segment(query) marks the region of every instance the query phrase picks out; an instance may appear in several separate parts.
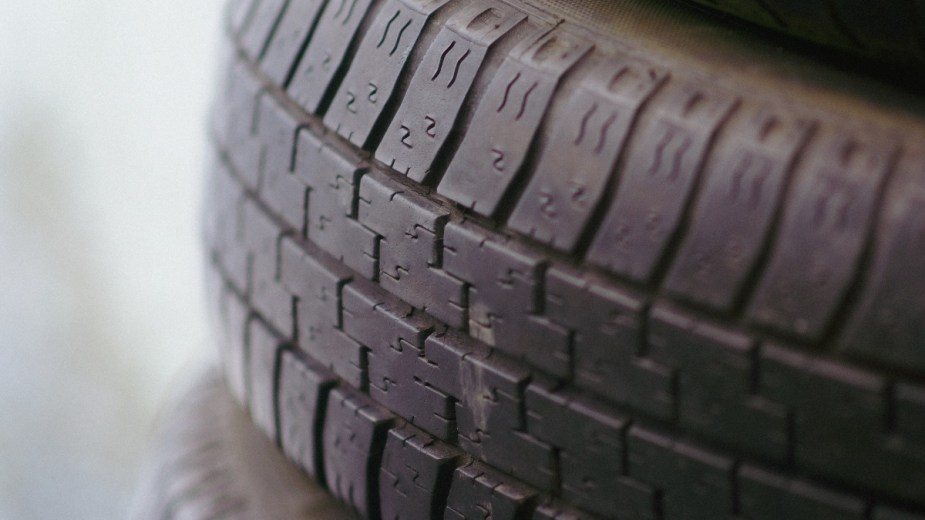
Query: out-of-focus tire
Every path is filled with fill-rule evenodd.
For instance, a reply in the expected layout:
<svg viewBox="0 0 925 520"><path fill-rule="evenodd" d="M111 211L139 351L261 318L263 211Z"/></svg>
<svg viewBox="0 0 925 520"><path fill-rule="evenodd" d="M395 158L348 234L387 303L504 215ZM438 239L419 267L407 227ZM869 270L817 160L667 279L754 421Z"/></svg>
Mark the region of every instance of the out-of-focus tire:
<svg viewBox="0 0 925 520"><path fill-rule="evenodd" d="M787 36L837 49L853 55L901 66L913 67L908 76L912 80L925 69L925 1L917 0L683 0L778 32Z"/></svg>
<svg viewBox="0 0 925 520"><path fill-rule="evenodd" d="M128 517L137 520L354 520L354 516L321 488L295 469L253 424L230 395L219 372L212 369L202 376L168 408L162 418Z"/></svg>

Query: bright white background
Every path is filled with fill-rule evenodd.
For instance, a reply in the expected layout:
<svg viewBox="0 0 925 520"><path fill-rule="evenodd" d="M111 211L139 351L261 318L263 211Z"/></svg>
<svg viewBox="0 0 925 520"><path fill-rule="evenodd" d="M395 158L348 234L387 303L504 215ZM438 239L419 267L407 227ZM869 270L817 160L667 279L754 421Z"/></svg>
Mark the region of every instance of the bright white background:
<svg viewBox="0 0 925 520"><path fill-rule="evenodd" d="M209 351L200 280L202 260L198 240L207 107L212 87L220 17L219 0L0 0L0 519L114 519L124 517L158 407L181 372Z"/></svg>

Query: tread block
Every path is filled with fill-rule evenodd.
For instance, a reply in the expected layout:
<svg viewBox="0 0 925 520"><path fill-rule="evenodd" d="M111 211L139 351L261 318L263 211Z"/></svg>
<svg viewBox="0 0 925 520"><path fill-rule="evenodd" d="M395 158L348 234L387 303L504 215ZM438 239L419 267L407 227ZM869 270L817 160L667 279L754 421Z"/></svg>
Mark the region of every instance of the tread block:
<svg viewBox="0 0 925 520"><path fill-rule="evenodd" d="M390 430L383 457L379 480L382 518L390 520L441 518L445 510L447 493L457 461L461 454L458 450L435 440L423 432L408 425Z"/></svg>
<svg viewBox="0 0 925 520"><path fill-rule="evenodd" d="M257 128L258 137L262 148L261 153L259 182L261 199L272 207L274 212L285 221L288 227L301 234L304 230L307 192L309 188L292 173L296 135L301 124L274 96L263 95L258 105Z"/></svg>
<svg viewBox="0 0 925 520"><path fill-rule="evenodd" d="M526 425L522 423L523 391L529 377L527 373L515 365L491 357L485 358L471 356L465 358L460 367L461 371L460 377L463 393L456 397L456 417L458 428L458 442L465 451L479 458L492 466L544 491L551 491L555 485L556 475L553 448L526 433Z"/></svg>
<svg viewBox="0 0 925 520"><path fill-rule="evenodd" d="M893 407L894 411L895 431L906 440L925 446L925 387L901 383L896 386Z"/></svg>
<svg viewBox="0 0 925 520"><path fill-rule="evenodd" d="M651 487L627 477L620 477L615 482L615 486L608 491L612 494L611 500L613 507L604 514L603 518L625 520L654 520L662 518L660 511L659 493ZM575 511L556 504L547 503L537 507L534 513L534 520L553 518L557 520L590 519L597 518L584 511Z"/></svg>
<svg viewBox="0 0 925 520"><path fill-rule="evenodd" d="M886 382L878 375L826 359L818 358L794 349L773 345L765 345L762 349L760 390L762 394L790 406L816 414L825 413L831 418L840 418L863 422L871 432L881 430L886 412Z"/></svg>
<svg viewBox="0 0 925 520"><path fill-rule="evenodd" d="M244 62L239 61L230 66L225 92L221 95L224 100L216 109L216 138L228 155L232 169L239 177L247 189L253 190L257 188L260 154L260 144L254 136L256 126L257 104L263 88L260 82L250 71Z"/></svg>
<svg viewBox="0 0 925 520"><path fill-rule="evenodd" d="M546 272L545 291L545 313L551 321L568 329L572 338L572 357L576 385L593 391L611 401L629 405L656 417L673 419L675 404L673 374L669 368L638 356L642 349L642 317L645 305L641 299L631 294L608 287L590 275L554 266Z"/></svg>
<svg viewBox="0 0 925 520"><path fill-rule="evenodd" d="M638 426L632 426L627 435L629 476L661 490L662 511L665 519L688 519L723 518L731 516L734 510L733 472L734 461L716 454L707 452Z"/></svg>
<svg viewBox="0 0 925 520"><path fill-rule="evenodd" d="M344 388L335 388L330 392L323 431L324 475L329 491L365 518L379 518L379 470L388 431L393 422L393 416L385 410L373 404L366 396Z"/></svg>
<svg viewBox="0 0 925 520"><path fill-rule="evenodd" d="M325 4L325 0L288 0L285 10L280 17L277 28L260 61L260 69L265 74L276 84L284 88L297 62L300 52L307 43L311 31Z"/></svg>
<svg viewBox="0 0 925 520"><path fill-rule="evenodd" d="M704 174L704 181L687 231L664 284L667 290L690 301L728 312L741 296L744 284L765 246L789 176L797 157L810 136L811 124L773 107L763 106L754 110L731 126L713 155L720 158L710 164Z"/></svg>
<svg viewBox="0 0 925 520"><path fill-rule="evenodd" d="M527 433L522 417L524 389L530 377L529 372L508 360L493 356L490 350L460 334L450 332L429 337L425 344L425 358L417 365L416 378L455 400L455 415L458 432L457 442L466 452L527 483L548 491L552 489L556 476L553 451L550 447Z"/></svg>
<svg viewBox="0 0 925 520"><path fill-rule="evenodd" d="M925 371L925 356L921 340L925 335L925 292L925 174L925 159L919 156L902 161L887 193L876 236L871 265L866 270L865 286L858 306L841 341L843 351L849 355L907 370Z"/></svg>
<svg viewBox="0 0 925 520"><path fill-rule="evenodd" d="M878 506L873 509L872 518L874 520L925 520L925 516L923 516L891 508L887 506Z"/></svg>
<svg viewBox="0 0 925 520"><path fill-rule="evenodd" d="M750 466L742 466L737 476L740 510L744 517L750 520L777 520L783 518L790 520L843 520L854 519L861 520L866 518L866 503L860 499L820 488L805 482L784 477Z"/></svg>
<svg viewBox="0 0 925 520"><path fill-rule="evenodd" d="M364 294L351 285L345 288L343 298L344 331L367 350L367 369L369 384L369 395L378 402L415 425L441 438L450 438L455 429L453 418L453 406L447 396L415 379L414 366L424 354L424 342L433 329L433 323L414 314L411 308L405 304L381 294Z"/></svg>
<svg viewBox="0 0 925 520"><path fill-rule="evenodd" d="M545 148L528 185L508 223L511 228L562 251L573 251L611 176L615 164L634 125L638 111L667 77L664 70L627 58L610 59L596 67L571 96L567 109L555 124L550 142Z"/></svg>
<svg viewBox="0 0 925 520"><path fill-rule="evenodd" d="M277 439L275 380L276 382L278 352L283 340L259 319L251 319L248 325L249 329L248 370L248 382L249 394L248 407L255 424L272 439Z"/></svg>
<svg viewBox="0 0 925 520"><path fill-rule="evenodd" d="M658 305L650 312L648 356L657 361L678 370L678 417L681 424L711 438L780 462L785 462L789 452L789 432L788 409L755 395L754 383L757 369L755 362L756 347L753 340L746 335L695 319L670 306Z"/></svg>
<svg viewBox="0 0 925 520"><path fill-rule="evenodd" d="M560 29L553 30L543 27L519 44L504 61L480 100L471 124L465 135L438 188L439 193L481 215L492 216L524 162L560 80L592 47L590 42Z"/></svg>
<svg viewBox="0 0 925 520"><path fill-rule="evenodd" d="M483 344L472 340L462 332L448 331L439 331L425 340L424 357L421 362L414 365L414 377L424 383L432 386L445 394L457 399L464 394L463 365L470 356L485 358L490 356L491 349Z"/></svg>
<svg viewBox="0 0 925 520"><path fill-rule="evenodd" d="M305 350L306 352L352 386L362 390L367 390L368 384L367 351L362 345L356 342L340 330L333 330L325 341L309 339L308 345L315 348Z"/></svg>
<svg viewBox="0 0 925 520"><path fill-rule="evenodd" d="M915 504L920 508L925 505L925 497L921 494L925 486L925 449L920 438L907 438L900 436L882 438L879 443L868 448L863 446L848 455L844 460L838 461L841 465L822 468L814 467L811 470L830 475L834 478L839 478L854 485L876 490L881 494ZM853 468L863 467L865 471L861 474L843 476L848 467Z"/></svg>
<svg viewBox="0 0 925 520"><path fill-rule="evenodd" d="M537 314L540 302L541 278L544 264L539 258L515 251L470 228L453 223L446 226L444 233L444 267L448 273L469 283L468 299L469 307L469 333L474 337L512 356L522 358L557 377L567 377L570 372L570 358L566 331Z"/></svg>
<svg viewBox="0 0 925 520"><path fill-rule="evenodd" d="M328 394L331 388L335 386L336 380L332 375L300 354L292 351L284 350L281 355L277 402L279 421L279 442L284 452L310 476L317 480L323 475L320 456L321 434Z"/></svg>
<svg viewBox="0 0 925 520"><path fill-rule="evenodd" d="M586 513L557 504L549 502L541 505L536 508L531 520L593 520L598 517L593 517Z"/></svg>
<svg viewBox="0 0 925 520"><path fill-rule="evenodd" d="M591 402L556 393L543 385L532 384L526 389L527 431L540 440L549 444L557 451L562 498L569 503L577 504L591 512L602 515L609 515L620 508L620 482L625 470L623 461L625 451L624 434L630 422L618 413Z"/></svg>
<svg viewBox="0 0 925 520"><path fill-rule="evenodd" d="M617 401L631 406L649 416L668 421L676 420L676 375L674 370L650 359L642 357L638 357L631 360L626 364L615 365L616 370L612 375L615 379L616 393L619 397Z"/></svg>
<svg viewBox="0 0 925 520"><path fill-rule="evenodd" d="M277 278L278 265L277 261L278 243L283 233L280 228L267 213L262 210L253 200L248 198L243 202L242 213L243 240L249 258L251 279L249 286L253 290L254 279L273 280Z"/></svg>
<svg viewBox="0 0 925 520"><path fill-rule="evenodd" d="M288 338L294 337L295 322L293 314L293 306L292 295L286 291L278 281L278 256L281 230L266 214L251 201L246 201L244 208L244 233L247 246L250 270L250 283L251 303L256 311L281 334Z"/></svg>
<svg viewBox="0 0 925 520"><path fill-rule="evenodd" d="M411 79L408 90L415 95L406 97L399 107L376 151L376 158L416 181L421 181L428 176L452 128L489 50L501 37L526 20L526 15L510 6L489 0L479 0L453 15L431 45Z"/></svg>
<svg viewBox="0 0 925 520"><path fill-rule="evenodd" d="M477 462L473 462L457 469L454 473L444 520L483 520L487 518L494 520L514 520L525 517L531 511L533 499L536 495L535 491L504 475L498 473L486 466Z"/></svg>
<svg viewBox="0 0 925 520"><path fill-rule="evenodd" d="M424 341L433 329L433 322L420 314L414 312L413 308L401 301L390 297L383 291L371 291L350 284L343 291L343 311L344 329L347 334L363 344L380 352L387 348L401 353L407 344L416 356L422 352Z"/></svg>
<svg viewBox="0 0 925 520"><path fill-rule="evenodd" d="M249 307L231 291L225 291L226 314L224 316L226 334L219 338L220 344L221 358L223 362L225 379L227 385L237 402L243 405L247 404L247 376L246 369L248 324L250 312Z"/></svg>
<svg viewBox="0 0 925 520"><path fill-rule="evenodd" d="M210 181L213 187L206 203L206 220L205 239L210 248L219 269L228 279L230 283L242 293L247 290L248 280L248 266L247 249L240 246L242 242L242 217L244 197L243 191L232 176L225 163L219 161L211 171Z"/></svg>
<svg viewBox="0 0 925 520"><path fill-rule="evenodd" d="M390 0L379 12L378 16L364 36L354 59L325 117L325 125L359 147L366 148L371 134L383 115L383 110L394 98L397 85L412 52L431 15L450 0Z"/></svg>
<svg viewBox="0 0 925 520"><path fill-rule="evenodd" d="M682 397L679 412L679 420L681 424L703 436L722 442L746 452L778 462L784 462L789 454L791 441L788 428L789 420L788 409L775 402L757 396L745 397L735 401L724 401L704 393L690 392L690 385L682 383L679 393ZM685 397L685 392L691 395Z"/></svg>
<svg viewBox="0 0 925 520"><path fill-rule="evenodd" d="M421 196L405 191L397 184L380 175L367 175L362 178L359 199L358 220L381 237L379 244L379 283L384 288L401 299L456 328L464 327L466 318L466 284L441 270L443 229L448 219L448 212Z"/></svg>
<svg viewBox="0 0 925 520"><path fill-rule="evenodd" d="M509 400L508 396L501 396L502 403L493 410L496 420L483 423L485 429L477 428L470 431L465 424L460 429L460 434L467 437L460 437L460 443L466 451L472 453L481 460L544 492L552 492L556 485L555 455L551 447L526 433L518 431L502 431L491 424L503 422L496 416L506 413L515 413L514 407L516 403L503 401ZM467 419L467 414L461 414L457 405L457 415Z"/></svg>
<svg viewBox="0 0 925 520"><path fill-rule="evenodd" d="M355 161L326 146L307 129L302 129L297 140L295 174L309 186L307 221L307 234L309 239L331 255L367 278L374 279L378 271L377 258L378 252L376 235L355 221L360 178L366 171L357 167L359 160Z"/></svg>
<svg viewBox="0 0 925 520"><path fill-rule="evenodd" d="M616 507L613 517L621 519L646 520L654 520L663 518L662 514L661 493L653 487L628 477L624 477L618 480L618 488L614 491Z"/></svg>
<svg viewBox="0 0 925 520"><path fill-rule="evenodd" d="M654 117L639 130L637 145L629 149L625 168L621 173L615 197L587 254L588 261L637 282L646 283L650 281L668 246L678 230L704 161L716 133L739 103L732 93L710 86L688 83L677 86L668 85L664 98L653 103Z"/></svg>
<svg viewBox="0 0 925 520"><path fill-rule="evenodd" d="M209 163L206 171L208 188L204 194L205 199L202 215L202 236L206 251L213 261L220 260L222 249L229 249L237 230L235 225L238 221L234 218L237 214L236 206L240 204L242 193L218 153L212 153L209 158Z"/></svg>
<svg viewBox="0 0 925 520"><path fill-rule="evenodd" d="M787 333L816 341L825 332L849 287L858 267L878 200L879 187L892 163L893 151L889 148L866 142L845 130L828 136L822 150L797 178L790 197L790 204L785 208L776 244L747 311L749 321Z"/></svg>
<svg viewBox="0 0 925 520"><path fill-rule="evenodd" d="M297 298L298 345L301 350L325 367L358 388L363 388L366 383L366 356L363 347L341 331L341 304L343 287L350 279L350 274L341 265L334 268L322 264L311 255L307 254L291 239L284 239L281 248L281 284Z"/></svg>
<svg viewBox="0 0 925 520"><path fill-rule="evenodd" d="M313 334L321 334L327 330L341 327L341 300L342 288L351 278L349 271L341 266L330 266L322 263L310 254L306 253L292 238L284 237L280 247L280 281L284 288L298 298L300 338Z"/></svg>
<svg viewBox="0 0 925 520"><path fill-rule="evenodd" d="M372 4L372 0L337 0L327 2L317 24L316 28L287 89L288 94L303 108L310 113L317 113L322 105L335 77L347 59L348 50L356 36L361 24Z"/></svg>
<svg viewBox="0 0 925 520"><path fill-rule="evenodd" d="M923 505L924 498L920 490L925 489L925 450L899 436L888 436L888 384L881 376L858 369L777 346L764 346L762 356L761 393L771 399L792 407L794 418L794 457L798 468L878 491ZM864 472L855 471L863 466Z"/></svg>
<svg viewBox="0 0 925 520"><path fill-rule="evenodd" d="M260 58L273 33L277 23L289 0L259 0L256 4L247 26L240 37L240 44L243 51L249 58L256 61Z"/></svg>
<svg viewBox="0 0 925 520"><path fill-rule="evenodd" d="M795 412L796 456L798 461L808 459L824 466L844 457L846 451L853 451L879 437L885 430L887 422L887 383L876 375L790 349L767 344L761 351L761 363L760 394L793 408Z"/></svg>

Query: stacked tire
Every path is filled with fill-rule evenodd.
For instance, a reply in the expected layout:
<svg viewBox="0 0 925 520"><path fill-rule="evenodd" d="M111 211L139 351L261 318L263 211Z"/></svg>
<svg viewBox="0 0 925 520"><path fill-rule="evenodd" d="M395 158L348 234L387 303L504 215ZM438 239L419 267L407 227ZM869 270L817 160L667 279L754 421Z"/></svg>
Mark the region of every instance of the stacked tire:
<svg viewBox="0 0 925 520"><path fill-rule="evenodd" d="M925 515L925 104L908 86L827 63L825 52L781 50L775 41L682 4L651 1L475 0L238 0L228 4L223 78L211 122L214 147L205 218L210 300L228 388L260 428L293 463L361 517L373 519L824 519L913 520ZM884 47L907 49L907 65L919 54L901 35L918 27L912 10ZM750 3L727 1L719 7L742 15ZM860 33L868 26L836 17ZM789 33L802 30L778 14Z"/></svg>

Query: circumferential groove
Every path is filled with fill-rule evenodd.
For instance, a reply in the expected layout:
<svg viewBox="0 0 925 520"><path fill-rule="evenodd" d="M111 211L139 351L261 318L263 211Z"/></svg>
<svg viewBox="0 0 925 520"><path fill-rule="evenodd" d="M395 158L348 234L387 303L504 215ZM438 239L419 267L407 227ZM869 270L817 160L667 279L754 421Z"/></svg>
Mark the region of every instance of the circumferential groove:
<svg viewBox="0 0 925 520"><path fill-rule="evenodd" d="M517 327L523 327L524 337L529 337L539 342L545 341L542 334L538 334L530 327L539 327L547 325L552 325L565 329L568 337L568 345L569 367L567 371L570 375L564 378L550 376L551 372L546 372L544 361L537 361L531 357L531 353L525 354L509 351L510 346L502 344L495 344L494 339L485 339L486 343L491 344L494 348L489 350L491 357L487 364L491 370L500 370L509 363L513 366L512 370L524 370L526 375L512 386L513 398L516 402L513 406L519 417L519 423L526 424L536 418L531 414L536 411L528 409L524 396L528 391L532 391L537 385L546 384L547 379L551 381L556 395L563 393L582 402L587 401L597 403L605 410L604 414L612 414L610 418L618 416L627 417L624 428L620 433L624 446L623 450L620 455L625 465L629 468L631 459L633 464L637 464L639 459L631 457L630 450L636 449L635 445L628 447L624 445L634 443L627 439L626 433L631 425L635 424L634 418L638 416L654 423L659 431L671 432L663 434L668 441L665 445L672 446L684 439L690 439L706 452L713 450L726 450L726 441L716 436L714 432L697 430L685 431L683 435L674 431L678 427L677 419L664 419L658 416L658 412L645 408L648 404L644 402L630 401L626 402L615 400L589 389L577 387L573 376L575 369L575 363L574 358L580 353L575 351L584 347L577 343L581 334L601 333L599 330L580 330L583 324L573 324L572 321L580 322L580 319L548 314L551 308L546 304L546 296L549 289L547 281L549 275L549 268L564 269L568 271L576 271L579 279L593 279L582 270L593 271L596 285L590 288L604 292L610 292L626 295L642 292L645 296L641 299L643 309L640 313L640 322L636 325L640 336L640 344L639 348L632 357L632 363L638 363L631 368L621 367L621 369L633 370L628 377L635 377L645 384L658 385L658 377L669 380L664 389L670 396L672 400L669 406L672 410L671 415L676 418L681 416L685 411L684 406L690 406L682 398L681 393L683 388L689 388L681 384L682 377L695 377L699 368L694 361L675 361L663 352L672 345L665 346L661 344L656 348L650 348L649 339L651 332L649 324L651 317L649 313L649 305L657 299L658 287L661 282L662 276L670 266L674 256L677 244L687 228L687 224L692 217L690 211L699 195L701 179L703 172L698 170L695 174L690 196L686 198L679 225L675 234L668 242L655 270L654 280L659 281L644 287L635 287L630 291L627 283L620 282L604 269L590 269L574 257L553 250L533 242L523 241L514 236L501 226L495 225L488 219L480 218L474 218L451 206L438 197L434 197L425 187L411 195L426 199L428 203L433 203L438 211L445 211L446 215L438 219L434 230L416 224L413 231L404 234L414 240L422 240L426 234L434 234L434 244L437 249L435 265L426 265L427 272L444 277L438 282L429 279L427 283L451 283L455 280L461 284L459 291L465 294L461 299L467 313L470 312L470 302L474 305L487 305L493 308L483 310L491 320L497 319L497 330L488 332L492 334L501 333L501 328L509 326L513 323L518 323ZM291 108L292 104L283 99L282 104L289 112L288 116L298 121L301 129L313 139L326 144L324 148L327 152L336 156L334 160L350 162L362 171L351 180L341 176L318 184L306 187L306 193L329 189L340 190L336 195L343 196L347 192L349 200L344 200L344 208L337 208L329 214L321 215L321 219L326 225L335 226L342 226L344 237L362 236L373 235L371 250L364 250L363 254L370 256L373 263L373 274L360 276L358 270L351 265L350 269L353 277L338 284L337 309L338 317L336 327L340 332L345 332L343 309L343 288L349 284L351 288L362 292L367 285L377 286L379 282L378 274L384 267L382 260L385 255L395 255L399 257L397 265L402 276L408 276L410 280L415 276L420 276L420 271L408 271L414 268L406 258L400 258L414 249L412 245L397 246L398 234L391 235L387 232L373 232L364 226L359 217L361 211L359 195L362 186L364 189L374 176L366 173L368 171L380 174L387 180L385 184L392 187L391 181L397 186L410 182L402 176L374 164L369 164L366 160L367 154L353 150L345 152L347 144L332 134L328 134L322 130L320 125L313 116L303 113L293 114ZM875 506L880 503L903 506L912 509L922 506L921 500L905 491L885 490L877 487L879 483L869 483L851 480L863 477L850 476L848 481L844 481L845 476L826 473L826 470L815 468L807 469L801 466L802 462L795 454L793 443L803 433L796 425L798 420L806 420L807 411L802 404L786 403L784 398L780 398L781 403L773 403L785 409L786 423L785 427L788 439L786 463L780 464L773 462L759 453L736 447L724 452L716 457L731 457L731 471L725 475L732 490L733 497L731 514L746 514L739 509L741 505L736 497L745 491L739 480L739 468L745 463L762 465L770 471L781 473L781 479L785 480L798 477L804 471L809 471L812 478L821 482L836 492L841 493L863 493L872 492L877 495ZM463 247L454 249L444 244L445 226L449 224L457 225L465 222L466 231L476 229L475 233L481 234L481 238L473 242L474 246L480 250L492 251L481 257L482 261L472 273L460 274L459 256L471 254ZM645 477L643 468L639 474L635 471L625 471L623 477L632 480L639 485L650 486L654 497L652 514L658 516L670 514L670 499L679 495L683 491L678 488L673 488L671 484L656 482L654 477ZM571 457L575 457L574 448L565 447L569 440L553 439L554 435L547 438L536 437L550 434L525 429L522 433L529 439L541 444L546 443L550 446L553 471L553 490L558 490L563 484L563 471L562 464ZM296 241L304 248L305 244L314 243L319 248L319 252L315 255L325 263L335 263L339 262L350 265L351 258L344 255L344 251L331 251L324 249L322 242L317 242L316 232L311 226L318 223L310 221L308 214L316 210L309 201L303 201L307 233L305 237L295 237ZM687 309L683 309L685 316L691 323L685 333L693 337L693 333L700 331L700 327L705 324L712 325L714 321L726 328L730 328L738 332L749 333L748 327L744 327L736 322L730 322L729 318L711 315L703 310L696 311ZM365 397L371 398L369 374L375 363L382 362L374 359L374 355L381 357L382 353L376 353L367 346L362 346L358 352L357 368L368 377L359 383L358 388ZM584 245L578 249L584 251L597 228L603 220L603 214L612 200L618 181L613 173L606 182L608 195L604 197L588 230L585 237L582 241ZM761 362L756 358L757 354L753 351L750 355L748 362L755 364L755 372L747 374L747 398L759 397L770 400L771 398L761 394L767 390L762 384L766 382L758 373L763 367L772 365ZM674 167L668 169L675 174L681 170L681 157L690 145L686 140L682 143L681 150L672 157L665 157L665 150L668 145L669 135L663 135L663 141L655 144L655 162L652 168L653 173L661 169L659 161L674 161ZM397 422L390 422L385 426L374 436L371 451L368 455L371 466L378 467L385 448L385 439L391 429L404 425L403 418ZM539 258L534 270L526 269L518 270L508 267L500 288L492 286L493 281L490 276L483 277L481 271L489 272L506 262L514 264L521 262L527 264L535 258ZM868 236L865 243L863 258L868 259L873 245L873 233L879 221L876 217L883 211L886 181L878 189L878 200L872 221L868 230ZM276 201L269 198L277 196L269 194L262 187L257 193L248 192L247 196L259 199L259 208L270 213L279 213L279 208L275 206ZM305 180L305 176L310 177L318 172L299 170L304 166L299 164L294 152L291 167L294 173L286 172L286 178L298 182L313 182ZM590 110L582 114L575 114L580 120L580 125L578 143L583 140L590 120L603 108L595 103ZM604 123L597 143L593 148L599 153L604 147L608 139L608 132L614 125L616 121L616 111ZM531 311L525 317L516 314L525 310L515 306L519 304L518 291L529 291L534 291ZM390 198L378 216L382 218L391 218L398 213L399 202L405 199L395 197L396 191ZM687 106L683 109L685 117L702 110L707 110L703 105L709 101L702 95L692 97ZM711 155L715 154L715 141L727 119L723 119L717 126L717 130L706 145L702 164L707 164ZM442 51L437 69L430 80L435 81L440 75L446 63L456 44L455 39ZM410 209L402 209L412 216L402 216L406 219L422 218L420 214L435 210L418 202L409 203ZM826 357L801 351L794 351L793 356L811 356L813 363L834 365L843 361L833 357ZM627 150L639 144L633 142L640 137L633 132L636 125L634 121L627 141L616 162L619 165L625 165L625 155ZM258 116L254 116L253 124L250 132L251 138L260 143L264 136L265 129L263 119L258 120ZM452 88L456 82L463 64L469 56L471 51L467 49L455 62L453 75L446 88ZM513 484L519 486L535 477L528 472L518 473L518 469L511 470L513 475L503 475ZM549 497L541 493L525 498L521 504L525 510L531 511ZM227 150L230 161L229 170L233 170L240 165L239 155L246 152L246 146L241 145L240 149L231 149ZM432 316L424 314L424 319L431 323L435 323L434 327L425 331L422 341L427 341L433 337L433 332L442 328L444 324ZM353 16L358 0L354 0L347 8L346 0L342 1L335 18L339 17L346 8L348 10L343 21L344 25ZM529 98L539 84L535 83L524 93L516 119L520 119L526 112ZM471 294L476 293L481 298L493 291L509 291L500 293L496 300L476 303L468 301ZM508 102L512 90L521 77L519 73L507 86L498 111L503 110ZM642 103L638 113L654 111L661 107L649 107L649 102L656 103L664 102L663 97L651 96ZM804 159L802 155L804 150L802 148L788 171L785 193L789 192L789 184L792 173ZM395 13L386 24L385 31L376 48L383 45L400 13ZM379 507L379 501L378 488L369 496L370 514L376 515ZM262 85L259 91L271 93L266 98L285 96L276 85ZM667 457L680 459L685 455L679 451L666 448L657 442L648 450L665 449L669 450ZM889 401L884 404L890 425L894 424L895 403ZM440 495L433 498L439 503L445 503L453 485L457 484L448 484ZM532 158L541 156L534 148L546 144L533 142L528 154L531 158L527 164L533 167ZM615 322L599 324L607 334L612 334L613 330L624 324ZM407 21L400 30L391 53L395 53L404 32L410 25L412 21ZM842 321L853 298L849 298L843 301L838 321L840 326ZM333 78L327 88L329 92L336 92L343 74ZM864 276L858 276L852 285L851 294L860 292ZM254 281L249 278L246 289L248 298L255 298L254 289ZM277 361L274 377L276 388L273 393L279 395L279 361ZM592 291L587 287L580 287L576 294L576 302ZM377 487L376 481L377 475L368 475L367 485L371 488ZM250 346L245 338L243 355L246 359L253 355L250 351ZM256 268L256 264L251 255L248 255L248 272L253 272ZM479 345L477 341L470 337L464 337L460 341L465 344ZM775 228L785 203L781 203L776 209ZM482 355L474 351L464 355L461 362L467 362L467 356L477 357ZM400 352L404 349L410 348L407 343L398 342L396 350ZM324 423L315 424L316 435L320 438ZM491 400L498 402L504 398L502 393L494 393ZM817 373L808 371L800 377L819 377ZM345 239L344 244L335 247L351 248L351 244L360 242L349 242ZM410 133L416 131L413 122L404 128ZM279 282L282 273L276 272L271 283ZM302 339L298 333L294 332L289 335L298 342ZM741 402L720 402L719 405L741 405ZM419 317L422 313L413 313L403 318L409 319ZM461 403L451 396L448 401L452 406ZM346 65L354 61L352 56L348 54L345 60ZM359 45L353 44L350 52L361 50ZM544 120L544 125L554 125L560 121L548 121ZM298 295L290 295L292 304L298 301ZM763 245L769 249L774 242L774 238ZM457 458L452 467L459 467L459 462L464 458ZM873 446L863 446L862 449L880 449ZM316 455L320 461L324 454L318 451ZM758 270L753 275L756 279L762 275ZM668 375L657 373L662 367ZM492 59L503 59L505 56L492 56ZM257 316L252 309L247 316ZM340 385L346 385L342 376L338 375L341 379ZM861 269L866 268L867 262L863 260ZM277 263L281 256L282 252L277 252ZM396 100L392 103L408 102L405 100ZM277 414L277 434L279 429L279 418ZM338 209L345 210L343 214L337 214ZM464 323L461 329L464 333L467 327ZM282 102L279 100L271 100L266 103ZM565 96L563 92L557 92L557 96ZM346 184L351 182L356 183L347 188ZM372 310L379 311L378 303ZM269 146L273 143L263 142L263 145ZM499 455L491 455L486 458L491 459ZM253 391L249 388L248 395L253 395ZM354 38L350 41L359 41L361 38ZM278 221L282 221L278 217L270 216ZM449 439L456 439L455 435L450 435ZM253 110L254 115L261 112L257 110ZM677 178L670 178L671 182L677 181ZM429 308L425 307L427 313L432 312ZM720 341L715 338L707 338L713 341ZM867 514L877 509L872 507ZM801 370L801 366L797 365L796 370ZM337 146L327 146L334 142ZM303 319L296 315L295 320ZM427 356L422 352L419 357ZM218 252L216 256L221 256L222 252ZM475 260L465 260L465 262L472 262ZM478 432L486 433L479 428ZM563 118L570 115L564 113ZM255 318L249 317L247 322ZM476 97L473 93L469 98ZM277 271L281 270L278 263ZM408 96L414 96L412 91ZM768 256L766 251L762 256ZM523 191L517 190L518 195ZM732 453L741 455L731 456ZM764 0L757 0L763 4ZM811 442L810 439L802 442ZM405 261L408 265L400 263ZM820 379L820 384L825 383ZM525 488L532 489L529 485ZM371 12L377 12L375 8ZM531 173L525 170L525 174ZM638 390L644 390L642 386ZM454 418L455 414L449 414ZM378 12L379 15L386 13ZM788 357L785 361L790 362ZM311 120L309 124L304 123ZM495 282L502 280L498 278ZM723 399L729 398L725 395ZM455 259L447 258L451 256ZM333 160L329 158L324 160ZM415 135L420 138L419 134Z"/></svg>

